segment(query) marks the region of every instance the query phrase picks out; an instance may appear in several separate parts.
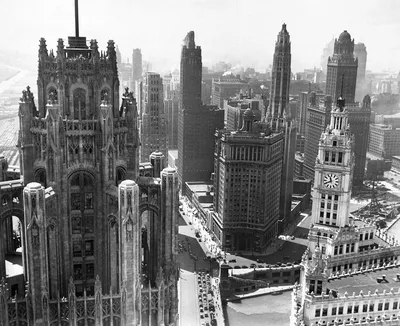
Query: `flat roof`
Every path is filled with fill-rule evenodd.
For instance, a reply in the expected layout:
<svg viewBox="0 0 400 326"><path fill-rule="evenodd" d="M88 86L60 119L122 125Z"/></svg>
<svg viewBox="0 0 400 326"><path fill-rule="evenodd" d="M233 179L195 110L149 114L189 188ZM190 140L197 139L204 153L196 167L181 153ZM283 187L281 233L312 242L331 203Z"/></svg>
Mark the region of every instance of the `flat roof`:
<svg viewBox="0 0 400 326"><path fill-rule="evenodd" d="M187 185L191 191L195 193L204 192L204 193L208 191L209 191L209 186L210 186L214 185L212 183L208 183L199 181L200 182L186 182Z"/></svg>
<svg viewBox="0 0 400 326"><path fill-rule="evenodd" d="M352 295L354 291L357 296L362 289L364 295L371 291L372 295L377 289L380 293L386 290L386 292L390 292L391 288L397 290L400 286L400 280L397 279L397 276L400 272L400 266L393 265L383 268L378 268L374 270L369 270L359 273L334 279L328 280L328 288L332 290L336 290L341 297L346 292L350 295ZM386 280L378 283L377 279L381 279L384 275Z"/></svg>

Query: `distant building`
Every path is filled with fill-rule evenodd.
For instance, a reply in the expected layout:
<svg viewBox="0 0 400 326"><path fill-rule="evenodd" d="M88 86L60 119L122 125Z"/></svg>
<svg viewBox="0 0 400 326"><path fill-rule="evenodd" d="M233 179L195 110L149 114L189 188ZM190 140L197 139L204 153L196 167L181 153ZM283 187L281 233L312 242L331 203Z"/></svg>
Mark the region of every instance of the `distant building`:
<svg viewBox="0 0 400 326"><path fill-rule="evenodd" d="M243 115L243 124L241 129L237 131L220 130L216 134L215 166L214 189L214 208L215 212L211 229L226 251L260 251L264 248L276 237L278 230L280 194L284 140L282 132L272 133L267 125L259 122L253 122L256 120L254 112L248 107Z"/></svg>
<svg viewBox="0 0 400 326"><path fill-rule="evenodd" d="M151 153L156 152L161 152L166 159L168 156L167 133L167 118L164 109L163 90L162 79L159 74L147 72L145 77L144 86L144 109L142 113L140 124L140 137L141 141L140 154L140 162L148 162Z"/></svg>
<svg viewBox="0 0 400 326"><path fill-rule="evenodd" d="M185 38L181 53L180 86L180 97L178 119L178 164L177 162L179 180L184 194L186 193L185 183L188 181L209 181L214 170L214 165L213 156L215 143L214 134L216 129L222 129L224 125L224 112L216 106L210 106L202 105L201 100L202 64L201 48L195 45L194 32L189 32Z"/></svg>
<svg viewBox="0 0 400 326"><path fill-rule="evenodd" d="M355 162L353 178L353 185L361 185L364 179L366 163L366 154L368 149L369 139L368 137L369 133L371 114L371 100L369 95L365 95L362 104L350 104L347 106L348 114L348 119L350 127L351 132L354 137L355 149L354 147Z"/></svg>
<svg viewBox="0 0 400 326"><path fill-rule="evenodd" d="M179 100L179 92L180 91L176 90L169 93L170 98L164 99L164 108L167 118L168 149L178 149L178 122Z"/></svg>
<svg viewBox="0 0 400 326"><path fill-rule="evenodd" d="M326 75L327 71L327 66L329 57L332 56L333 51L334 53L334 48L335 40L333 39L328 43L327 43L323 50L321 57L320 66L324 74Z"/></svg>
<svg viewBox="0 0 400 326"><path fill-rule="evenodd" d="M299 98L298 106L297 107L298 109L296 119L297 117L298 129L297 131L298 135L305 136L307 117L307 110L309 102L309 92L301 92Z"/></svg>
<svg viewBox="0 0 400 326"><path fill-rule="evenodd" d="M247 93L249 88L247 83L245 81L241 80L239 76L235 76L231 74L229 75L223 76L217 79L213 79L212 81L211 100L211 104L219 106L221 109L223 106L223 101L240 93L245 94Z"/></svg>
<svg viewBox="0 0 400 326"><path fill-rule="evenodd" d="M314 91L309 94L309 104L307 110L305 141L304 152L304 177L313 181L315 173L314 169L315 165L315 159L318 153L318 146L321 134L329 123L330 119L330 114L332 107L332 101L331 97L320 94L316 94Z"/></svg>
<svg viewBox="0 0 400 326"><path fill-rule="evenodd" d="M355 100L357 101L361 101L366 94L368 94L366 84L366 80L365 76L366 72L367 52L366 47L364 43L357 43L354 47L354 57L357 58L358 62L357 76L356 93Z"/></svg>
<svg viewBox="0 0 400 326"><path fill-rule="evenodd" d="M212 85L211 87L210 83L207 83L203 81L202 80L201 91L202 89L201 98L203 104L210 105L211 103Z"/></svg>
<svg viewBox="0 0 400 326"><path fill-rule="evenodd" d="M384 159L390 159L394 156L400 155L400 128L394 128L390 125L376 124L370 124L369 142L369 146L368 150L373 154Z"/></svg>
<svg viewBox="0 0 400 326"><path fill-rule="evenodd" d="M382 124L392 125L393 128L400 128L400 113L395 113L397 114L387 115L376 115L373 121L371 118L371 123Z"/></svg>
<svg viewBox="0 0 400 326"><path fill-rule="evenodd" d="M261 120L262 115L260 109L259 111L260 105L260 100L262 103L262 99L253 99L241 96L243 97L239 98L235 97L224 101L224 105L223 107L225 115L225 128L228 130L237 130L241 128L243 123L243 115L247 108L251 108L255 114L258 121L262 121Z"/></svg>
<svg viewBox="0 0 400 326"><path fill-rule="evenodd" d="M350 35L346 30L340 34L339 39L335 39L333 55L329 57L327 67L326 90L326 95L330 95L334 100L340 96L346 99L346 103L355 103L355 94L357 78L358 61L354 54L354 39L352 40Z"/></svg>
<svg viewBox="0 0 400 326"><path fill-rule="evenodd" d="M137 48L133 50L132 57L132 83L135 84L135 82L141 80L142 78L143 71L142 66L142 54L140 49Z"/></svg>

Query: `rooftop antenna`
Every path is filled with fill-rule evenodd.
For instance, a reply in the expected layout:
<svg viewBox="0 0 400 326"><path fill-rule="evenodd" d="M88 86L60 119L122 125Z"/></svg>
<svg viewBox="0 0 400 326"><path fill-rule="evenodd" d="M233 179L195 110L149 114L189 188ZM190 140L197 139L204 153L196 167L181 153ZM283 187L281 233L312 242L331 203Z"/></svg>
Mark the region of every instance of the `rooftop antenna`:
<svg viewBox="0 0 400 326"><path fill-rule="evenodd" d="M78 0L75 0L75 32L77 39L79 36L79 25L78 8Z"/></svg>

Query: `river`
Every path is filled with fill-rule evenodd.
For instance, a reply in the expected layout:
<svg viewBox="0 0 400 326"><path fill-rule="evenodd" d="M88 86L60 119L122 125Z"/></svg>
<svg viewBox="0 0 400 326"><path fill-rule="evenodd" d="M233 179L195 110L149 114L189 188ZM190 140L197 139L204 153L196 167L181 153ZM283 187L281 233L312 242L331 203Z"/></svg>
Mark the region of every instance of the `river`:
<svg viewBox="0 0 400 326"><path fill-rule="evenodd" d="M230 302L226 308L226 313L227 317L226 324L228 326L241 326L245 325L258 326L289 326L291 307L291 295L292 291L287 291L279 295L266 295L242 300L240 303L234 303Z"/></svg>

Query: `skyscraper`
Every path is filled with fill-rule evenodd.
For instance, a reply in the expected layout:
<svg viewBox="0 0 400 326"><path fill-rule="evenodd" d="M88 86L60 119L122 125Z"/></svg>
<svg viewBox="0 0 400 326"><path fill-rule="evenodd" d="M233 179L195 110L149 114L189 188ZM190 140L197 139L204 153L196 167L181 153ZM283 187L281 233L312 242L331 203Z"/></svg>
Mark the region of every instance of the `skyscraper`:
<svg viewBox="0 0 400 326"><path fill-rule="evenodd" d="M182 189L185 194L185 182L190 181L209 181L214 170L213 154L214 152L214 134L216 129L222 129L224 124L224 112L216 106L207 106L202 104L201 99L202 63L201 48L195 45L194 32L192 31L187 34L184 43L181 55L180 88L180 101L178 123L178 174Z"/></svg>
<svg viewBox="0 0 400 326"><path fill-rule="evenodd" d="M270 94L270 102L269 113L274 121L275 123L278 119L282 119L284 114L288 114L289 92L291 76L291 47L290 36L286 28L286 24L282 24L282 29L279 33L275 45L275 50L273 58L272 75Z"/></svg>
<svg viewBox="0 0 400 326"><path fill-rule="evenodd" d="M333 55L328 59L326 85L326 95L330 95L334 100L340 96L346 99L346 103L355 103L355 94L357 77L358 61L354 56L354 39L352 40L350 35L346 30L341 33L338 39L335 39Z"/></svg>
<svg viewBox="0 0 400 326"><path fill-rule="evenodd" d="M140 137L141 141L140 154L140 162L148 162L150 154L155 151L160 152L167 158L168 156L167 133L167 124L166 115L164 110L163 89L162 79L158 73L147 72L145 77L144 86L144 108L140 123Z"/></svg>
<svg viewBox="0 0 400 326"><path fill-rule="evenodd" d="M141 80L143 71L142 68L142 56L141 49L136 48L136 49L133 50L132 57L132 79L133 87L135 87L135 84L136 82Z"/></svg>
<svg viewBox="0 0 400 326"><path fill-rule="evenodd" d="M290 36L286 28L286 24L282 24L282 29L279 33L275 45L275 50L273 58L272 77L270 95L270 101L267 116L267 118L273 131L284 133L284 150L282 170L281 174L282 184L280 189L281 193L280 215L284 223L288 223L291 215L291 205L293 188L294 166L296 146L296 126L293 122L291 112L292 110L289 104L289 92L291 76L291 49Z"/></svg>
<svg viewBox="0 0 400 326"><path fill-rule="evenodd" d="M345 98L349 113L348 119L352 133L355 135L355 157L354 180L354 184L358 185L362 183L364 175L366 155L368 144L368 136L371 110L370 105L363 101L363 105L355 104L355 99L357 82L357 76L365 77L366 50L364 45L360 45L357 49L358 56L362 59L362 65L358 68L359 61L355 53L354 39L352 40L350 35L346 30L340 34L339 39L335 39L334 52L328 61L328 69L326 85L326 94L331 95L332 99L340 97Z"/></svg>
<svg viewBox="0 0 400 326"><path fill-rule="evenodd" d="M255 122L259 109L254 111L248 107L243 114L241 130L218 130L216 135L214 193L214 210L212 230L219 239L226 250L237 251L262 251L277 234L278 230L281 178L284 140L282 132L272 133L269 126L265 123Z"/></svg>
<svg viewBox="0 0 400 326"><path fill-rule="evenodd" d="M356 59L357 57L358 63L357 77L356 94L356 101L361 101L363 98L368 92L367 92L365 75L366 71L367 53L366 47L364 43L357 43L354 47L354 55Z"/></svg>
<svg viewBox="0 0 400 326"><path fill-rule="evenodd" d="M0 188L0 197L13 194L9 201L2 201L2 207L12 216L20 216L24 237L23 258L26 295L22 290L16 298L17 304L9 304L6 286L0 285L0 319L2 325L144 325L177 325L178 308L177 280L178 276L177 257L174 249L177 245L178 179L175 169L161 169L163 157L156 154L152 168L152 177L139 176L137 113L134 95L126 89L119 106L119 85L116 54L113 41L108 41L106 51L100 53L96 40L91 40L88 47L85 37L79 36L79 27L76 19L76 36L68 38L68 47L64 46L63 38L58 40L56 55L47 50L46 41L42 38L39 45L38 102L36 107L30 88L23 91L19 108L20 130L18 146L20 151L21 179L8 181L8 189ZM0 247L0 277L5 279L4 238L9 236L2 232ZM143 217L143 212L150 212L148 220ZM78 13L76 0L76 18ZM151 217L157 213L157 219Z"/></svg>
<svg viewBox="0 0 400 326"><path fill-rule="evenodd" d="M315 159L318 153L318 145L322 133L330 122L330 115L332 107L332 101L331 97L311 92L309 95L309 102L307 106L306 117L305 141L304 156L304 177L311 180L314 180L315 172Z"/></svg>

